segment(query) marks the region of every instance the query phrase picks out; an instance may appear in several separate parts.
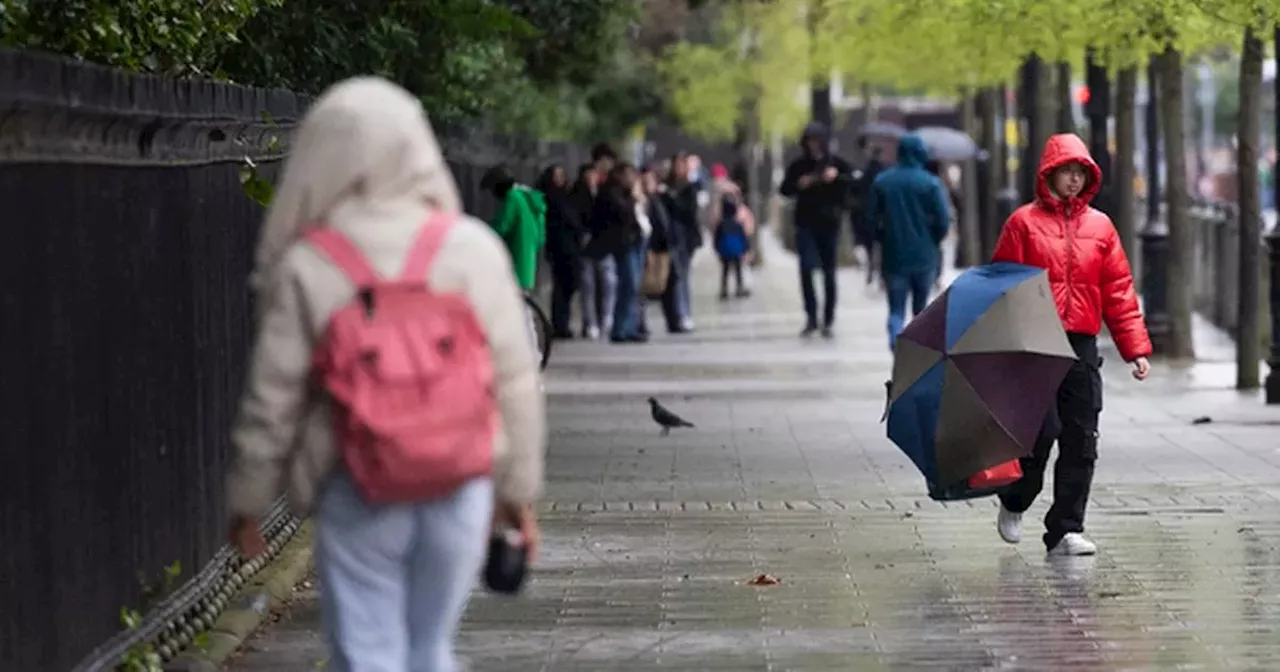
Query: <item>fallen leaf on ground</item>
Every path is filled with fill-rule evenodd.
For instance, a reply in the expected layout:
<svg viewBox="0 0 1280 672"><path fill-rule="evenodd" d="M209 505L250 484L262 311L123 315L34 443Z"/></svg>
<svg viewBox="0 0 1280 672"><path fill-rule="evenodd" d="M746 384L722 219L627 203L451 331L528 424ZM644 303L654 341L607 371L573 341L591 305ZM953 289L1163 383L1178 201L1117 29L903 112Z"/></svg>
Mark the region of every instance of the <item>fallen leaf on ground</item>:
<svg viewBox="0 0 1280 672"><path fill-rule="evenodd" d="M765 573L757 575L753 578L746 581L746 585L759 586L771 586L780 584L781 580L775 576Z"/></svg>

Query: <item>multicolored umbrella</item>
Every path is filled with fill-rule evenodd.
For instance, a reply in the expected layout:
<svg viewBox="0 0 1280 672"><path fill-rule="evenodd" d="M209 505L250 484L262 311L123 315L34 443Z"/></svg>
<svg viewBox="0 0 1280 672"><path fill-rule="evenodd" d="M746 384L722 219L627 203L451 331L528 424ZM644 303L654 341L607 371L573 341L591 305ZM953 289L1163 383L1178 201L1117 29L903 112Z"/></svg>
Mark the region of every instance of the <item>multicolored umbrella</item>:
<svg viewBox="0 0 1280 672"><path fill-rule="evenodd" d="M895 345L895 359L886 415L888 436L922 470L932 494L962 488L967 479L980 471L1029 454L1062 381L1076 357L1061 325L1045 270L1020 264L998 263L967 270L904 329Z"/></svg>

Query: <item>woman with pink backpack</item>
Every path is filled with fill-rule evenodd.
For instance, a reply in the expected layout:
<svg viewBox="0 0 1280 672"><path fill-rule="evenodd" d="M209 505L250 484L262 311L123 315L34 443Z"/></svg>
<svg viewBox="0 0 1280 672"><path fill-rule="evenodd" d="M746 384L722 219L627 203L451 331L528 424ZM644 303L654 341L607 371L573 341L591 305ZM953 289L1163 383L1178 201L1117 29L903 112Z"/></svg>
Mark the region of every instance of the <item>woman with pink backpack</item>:
<svg viewBox="0 0 1280 672"><path fill-rule="evenodd" d="M503 244L487 225L461 213L456 186L419 102L401 88L379 78L355 78L336 85L315 102L298 129L279 189L263 227L253 279L259 310L256 343L233 438L234 460L227 482L233 541L245 555L257 555L264 546L257 525L286 482L294 513L312 516L326 630L332 654L326 668L338 672L451 672L457 669L452 643L470 593L484 563L492 524L512 528L530 559L536 551L539 531L532 509L543 485L545 414L537 364L527 341L521 293Z"/></svg>

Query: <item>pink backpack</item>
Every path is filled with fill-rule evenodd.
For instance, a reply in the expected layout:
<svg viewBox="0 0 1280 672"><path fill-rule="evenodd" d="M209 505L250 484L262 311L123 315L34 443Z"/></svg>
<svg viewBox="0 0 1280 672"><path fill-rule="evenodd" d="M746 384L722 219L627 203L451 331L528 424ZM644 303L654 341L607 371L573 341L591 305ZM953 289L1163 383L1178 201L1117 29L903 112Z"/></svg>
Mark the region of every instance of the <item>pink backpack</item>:
<svg viewBox="0 0 1280 672"><path fill-rule="evenodd" d="M349 239L331 228L314 228L304 239L328 257L358 288L352 301L334 313L313 355L312 372L316 382L333 397L336 438L345 464L358 490L372 505L432 500L449 494L469 480L492 473L493 441L498 420L492 361L484 333L465 295L434 293L425 282L433 260L454 221L449 217L441 216L423 226L398 279L381 280Z"/></svg>

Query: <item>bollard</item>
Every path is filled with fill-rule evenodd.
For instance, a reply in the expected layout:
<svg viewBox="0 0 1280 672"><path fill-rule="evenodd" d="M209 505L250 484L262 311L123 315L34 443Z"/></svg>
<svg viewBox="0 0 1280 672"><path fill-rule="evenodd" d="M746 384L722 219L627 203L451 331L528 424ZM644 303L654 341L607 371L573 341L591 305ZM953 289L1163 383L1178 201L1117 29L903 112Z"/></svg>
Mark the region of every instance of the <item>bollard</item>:
<svg viewBox="0 0 1280 672"><path fill-rule="evenodd" d="M1266 405L1280 405L1280 223L1273 225L1267 237L1269 276L1269 308L1271 328L1271 343L1267 362L1269 369L1264 385Z"/></svg>
<svg viewBox="0 0 1280 672"><path fill-rule="evenodd" d="M1166 282L1169 244L1169 234L1167 226L1162 217L1149 220L1140 237L1142 250L1141 289L1144 304L1145 320L1152 344L1153 354L1160 355L1168 351L1171 323L1167 302Z"/></svg>

